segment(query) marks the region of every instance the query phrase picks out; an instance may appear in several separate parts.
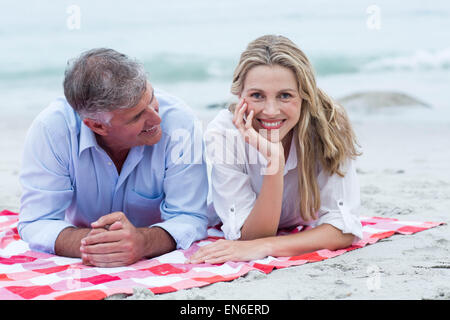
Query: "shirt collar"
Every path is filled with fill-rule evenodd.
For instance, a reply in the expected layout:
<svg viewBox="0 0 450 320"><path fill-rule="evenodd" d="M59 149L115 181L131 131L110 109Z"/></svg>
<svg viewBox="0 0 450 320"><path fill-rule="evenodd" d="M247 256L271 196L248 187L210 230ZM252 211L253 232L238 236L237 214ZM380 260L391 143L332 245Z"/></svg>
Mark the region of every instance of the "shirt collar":
<svg viewBox="0 0 450 320"><path fill-rule="evenodd" d="M83 121L81 121L80 131L79 150L79 157L84 150L92 147L99 148L99 146L94 133L90 128L85 125Z"/></svg>
<svg viewBox="0 0 450 320"><path fill-rule="evenodd" d="M81 121L80 131L79 148L79 157L83 151L89 148L90 148L94 147L97 151L98 150L102 149L99 145L96 139L94 132ZM144 150L144 146L137 146L132 148L131 147L130 153L137 157L142 157Z"/></svg>

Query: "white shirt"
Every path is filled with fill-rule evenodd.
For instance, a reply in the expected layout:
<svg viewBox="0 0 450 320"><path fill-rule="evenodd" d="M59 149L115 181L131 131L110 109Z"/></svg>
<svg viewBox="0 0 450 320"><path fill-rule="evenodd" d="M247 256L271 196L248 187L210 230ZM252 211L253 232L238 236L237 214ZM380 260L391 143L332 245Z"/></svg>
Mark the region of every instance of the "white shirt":
<svg viewBox="0 0 450 320"><path fill-rule="evenodd" d="M246 143L232 122L232 113L227 110L221 110L217 116L209 123L204 135L207 153L207 158L211 170L210 189L212 204L209 208L213 208L223 223L222 228L226 239L236 240L240 238L242 226L253 208L260 192L264 176L262 173L267 164L266 159L254 148ZM344 178L336 174L330 175L318 165L317 176L321 200L321 206L318 212L318 220L306 222L301 218L300 209L300 198L298 188L298 178L296 144L292 141L284 171L283 197L279 228L283 228L301 225L309 225L313 227L326 223L332 225L345 233L350 233L356 235L355 242L362 238L362 226L359 219L360 197L360 189L354 160L349 159L343 168Z"/></svg>

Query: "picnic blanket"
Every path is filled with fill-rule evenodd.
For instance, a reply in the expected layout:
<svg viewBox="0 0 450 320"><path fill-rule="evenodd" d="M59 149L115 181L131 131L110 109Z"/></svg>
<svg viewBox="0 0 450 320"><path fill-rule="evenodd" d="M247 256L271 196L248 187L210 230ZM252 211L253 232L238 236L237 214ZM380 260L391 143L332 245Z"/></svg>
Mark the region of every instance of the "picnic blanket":
<svg viewBox="0 0 450 320"><path fill-rule="evenodd" d="M219 227L208 228L208 238L194 243L188 250L176 250L152 259L142 260L130 266L111 268L101 268L82 265L81 259L63 257L30 250L26 242L20 239L17 230L18 213L5 210L0 213L0 299L36 299L40 300L59 299L102 299L110 295L118 293L133 294L133 288L147 288L156 294L203 286L222 281L230 281L246 274L252 270L258 270L268 274L275 268L282 268L301 265L310 262L316 262L341 255L346 252L360 248L396 234L411 234L443 224L439 222L400 221L394 218L378 217L361 217L363 228L363 239L348 248L334 251L322 250L290 257L269 257L248 262L229 262L217 265L205 264L186 264L186 259L200 247L223 237ZM280 230L278 234L296 233L308 228L298 227L291 230Z"/></svg>

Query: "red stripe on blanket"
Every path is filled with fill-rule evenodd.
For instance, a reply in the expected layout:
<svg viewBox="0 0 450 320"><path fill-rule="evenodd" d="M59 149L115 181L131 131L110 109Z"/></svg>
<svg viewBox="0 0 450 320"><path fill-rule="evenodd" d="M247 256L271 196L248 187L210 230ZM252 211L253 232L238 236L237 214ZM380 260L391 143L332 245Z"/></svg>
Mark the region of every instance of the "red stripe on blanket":
<svg viewBox="0 0 450 320"><path fill-rule="evenodd" d="M106 298L107 295L103 292L99 290L85 290L83 291L73 292L61 295L56 297L55 300L100 300Z"/></svg>
<svg viewBox="0 0 450 320"><path fill-rule="evenodd" d="M50 274L55 273L66 270L67 269L72 267L69 265L62 265L64 266L48 267L50 268L36 269L32 271L46 274Z"/></svg>
<svg viewBox="0 0 450 320"><path fill-rule="evenodd" d="M254 263L253 266L254 267L262 271L267 274L269 274L274 268L274 266L267 265L256 263Z"/></svg>
<svg viewBox="0 0 450 320"><path fill-rule="evenodd" d="M12 212L8 210L4 210L0 212L0 216L17 216L18 214L19 213Z"/></svg>
<svg viewBox="0 0 450 320"><path fill-rule="evenodd" d="M32 262L36 260L36 258L23 255L16 255L8 258L4 258L0 257L0 264L13 265L11 264L21 263Z"/></svg>
<svg viewBox="0 0 450 320"><path fill-rule="evenodd" d="M174 267L173 265L169 264L163 264L144 269L140 269L143 271L149 271L156 275L164 275L173 274L182 273L186 272L186 270Z"/></svg>
<svg viewBox="0 0 450 320"><path fill-rule="evenodd" d="M391 236L396 233L394 232L396 231L385 231L387 232L383 232L372 234L370 237L370 238L383 239Z"/></svg>
<svg viewBox="0 0 450 320"><path fill-rule="evenodd" d="M6 287L4 288L8 290L11 292L24 298L25 299L32 299L41 295L46 295L54 292L56 291L49 286L48 285L38 286L40 285L36 286L12 286Z"/></svg>
<svg viewBox="0 0 450 320"><path fill-rule="evenodd" d="M0 274L0 281L13 281L13 279L11 279L5 274Z"/></svg>
<svg viewBox="0 0 450 320"><path fill-rule="evenodd" d="M82 282L87 282L91 283L95 285L104 283L117 280L121 280L121 278L117 276L111 276L107 274L104 274L100 275L87 278L81 279L78 280Z"/></svg>
<svg viewBox="0 0 450 320"><path fill-rule="evenodd" d="M233 280L237 278L237 276L232 276L226 277L219 275L214 275L216 276L206 277L199 277L193 278L193 280L201 282L213 283L218 282L225 281L229 281Z"/></svg>
<svg viewBox="0 0 450 320"><path fill-rule="evenodd" d="M291 261L304 260L311 262L315 262L323 260L327 258L325 257L320 256L317 252L310 252L312 253L308 253L297 256L294 256L288 259Z"/></svg>
<svg viewBox="0 0 450 320"><path fill-rule="evenodd" d="M410 234L425 230L428 228L413 226L406 226L399 228L397 231L401 233L405 233Z"/></svg>
<svg viewBox="0 0 450 320"><path fill-rule="evenodd" d="M163 286L159 287L151 288L150 289L154 294L165 293L173 292L177 291L177 289L173 287L169 286Z"/></svg>

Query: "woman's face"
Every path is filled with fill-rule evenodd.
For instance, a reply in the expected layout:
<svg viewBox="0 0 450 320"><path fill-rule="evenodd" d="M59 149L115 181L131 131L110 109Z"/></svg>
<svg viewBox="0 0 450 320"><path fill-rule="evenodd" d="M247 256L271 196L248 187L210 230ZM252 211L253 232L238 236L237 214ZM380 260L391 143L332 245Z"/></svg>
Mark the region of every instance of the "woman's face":
<svg viewBox="0 0 450 320"><path fill-rule="evenodd" d="M272 66L263 65L254 67L248 71L240 98L244 98L248 105L247 110L247 114L254 109L254 116L252 124L254 129L272 142L282 141L299 120L302 100L299 94L297 82L294 72L287 68L277 65Z"/></svg>

